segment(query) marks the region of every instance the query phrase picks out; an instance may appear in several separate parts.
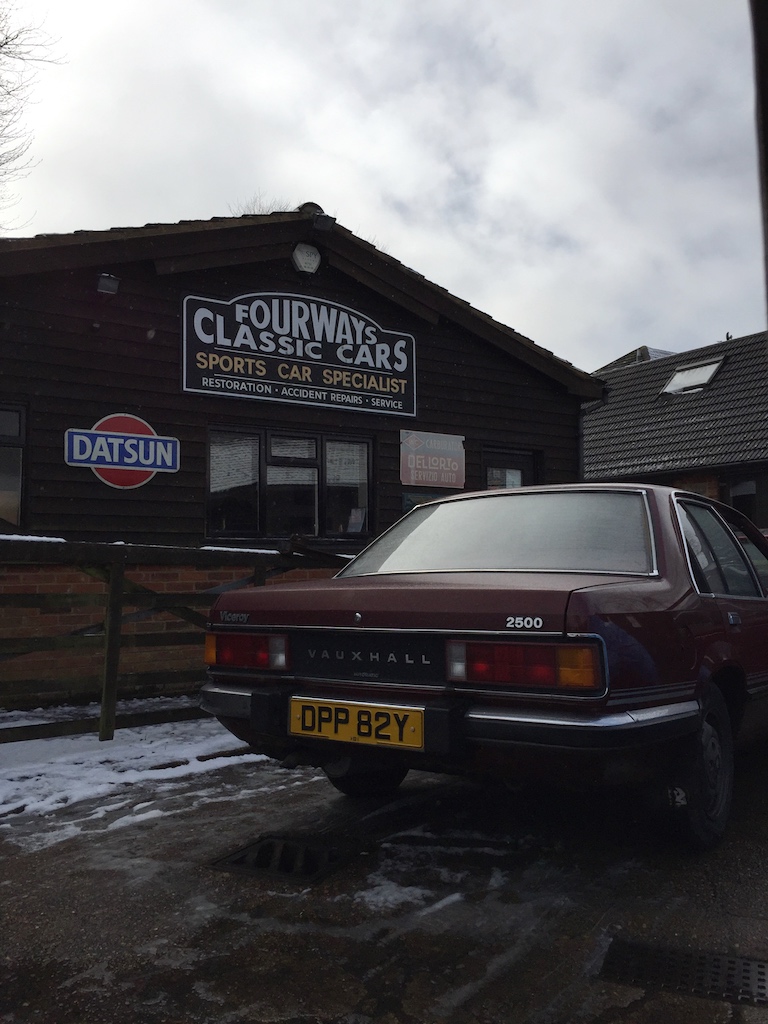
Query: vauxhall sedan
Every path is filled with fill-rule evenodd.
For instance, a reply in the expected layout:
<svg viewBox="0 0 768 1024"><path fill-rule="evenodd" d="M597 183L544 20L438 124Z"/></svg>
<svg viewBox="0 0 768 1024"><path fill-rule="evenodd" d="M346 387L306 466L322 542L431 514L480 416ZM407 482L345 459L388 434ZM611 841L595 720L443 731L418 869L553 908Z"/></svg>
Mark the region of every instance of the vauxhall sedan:
<svg viewBox="0 0 768 1024"><path fill-rule="evenodd" d="M311 765L321 768L335 788L351 797L386 795L396 790L410 769L501 780L515 786L536 778L592 784L645 783L662 796L687 843L701 850L714 846L724 834L732 800L735 744L765 732L768 690L768 548L760 531L734 509L698 495L656 485L556 485L460 495L418 506L345 566L335 578L222 593L212 608L206 645L209 680L202 690L202 706L238 737L286 766Z"/></svg>

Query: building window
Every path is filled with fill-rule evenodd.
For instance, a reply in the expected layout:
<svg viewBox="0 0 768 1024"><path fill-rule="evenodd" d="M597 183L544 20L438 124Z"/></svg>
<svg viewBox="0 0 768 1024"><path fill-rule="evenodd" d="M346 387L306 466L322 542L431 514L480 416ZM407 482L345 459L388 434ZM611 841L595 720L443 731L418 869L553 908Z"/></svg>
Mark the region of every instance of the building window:
<svg viewBox="0 0 768 1024"><path fill-rule="evenodd" d="M484 485L485 489L499 489L516 488L529 485L537 482L536 459L534 453L497 450L485 450L483 457Z"/></svg>
<svg viewBox="0 0 768 1024"><path fill-rule="evenodd" d="M0 519L17 527L21 522L21 505L23 450L25 435L25 419L23 407L0 405Z"/></svg>
<svg viewBox="0 0 768 1024"><path fill-rule="evenodd" d="M269 431L245 432L230 430L211 430L209 444L208 534L212 536L245 537L289 537L295 535L321 537L342 537L370 532L369 507L371 443L367 440L335 438L322 435L293 435Z"/></svg>
<svg viewBox="0 0 768 1024"><path fill-rule="evenodd" d="M369 445L358 441L327 440L325 446L325 533L329 536L369 532L368 511Z"/></svg>
<svg viewBox="0 0 768 1024"><path fill-rule="evenodd" d="M726 500L733 507L751 519L755 519L756 513L756 495L757 489L755 480L749 480L736 483L732 483L729 488L729 495Z"/></svg>
<svg viewBox="0 0 768 1024"><path fill-rule="evenodd" d="M257 536L260 531L259 503L260 455L261 444L259 436L229 432L211 431L209 442L208 533L212 535L243 536Z"/></svg>
<svg viewBox="0 0 768 1024"><path fill-rule="evenodd" d="M724 360L718 360L679 368L675 371L662 390L662 393L675 394L700 390L709 384Z"/></svg>

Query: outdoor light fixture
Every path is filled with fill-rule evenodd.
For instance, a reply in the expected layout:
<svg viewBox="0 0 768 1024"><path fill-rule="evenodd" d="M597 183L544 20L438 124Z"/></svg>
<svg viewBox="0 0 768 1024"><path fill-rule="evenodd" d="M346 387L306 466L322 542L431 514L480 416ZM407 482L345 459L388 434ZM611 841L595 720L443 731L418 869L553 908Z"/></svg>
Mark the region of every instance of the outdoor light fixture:
<svg viewBox="0 0 768 1024"><path fill-rule="evenodd" d="M313 219L313 226L316 231L331 231L336 222L336 218L322 212L315 215Z"/></svg>
<svg viewBox="0 0 768 1024"><path fill-rule="evenodd" d="M98 278L96 290L99 293L107 295L113 295L117 293L120 285L120 279L110 274L102 273Z"/></svg>
<svg viewBox="0 0 768 1024"><path fill-rule="evenodd" d="M313 275L319 268L321 261L321 257L319 251L314 247L305 243L298 243L295 247L292 253L292 263L295 269L301 273Z"/></svg>
<svg viewBox="0 0 768 1024"><path fill-rule="evenodd" d="M314 230L326 232L331 231L336 222L335 217L326 214L321 206L313 202L306 202L298 206L296 212L306 215L312 216L312 222Z"/></svg>

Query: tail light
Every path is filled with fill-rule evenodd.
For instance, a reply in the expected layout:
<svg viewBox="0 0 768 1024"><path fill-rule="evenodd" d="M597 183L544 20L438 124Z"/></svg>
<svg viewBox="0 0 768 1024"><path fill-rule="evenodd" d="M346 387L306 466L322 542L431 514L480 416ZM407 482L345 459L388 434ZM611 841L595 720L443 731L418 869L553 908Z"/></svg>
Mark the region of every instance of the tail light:
<svg viewBox="0 0 768 1024"><path fill-rule="evenodd" d="M288 641L286 636L274 634L225 634L207 633L205 645L205 663L211 666L280 671L288 670Z"/></svg>
<svg viewBox="0 0 768 1024"><path fill-rule="evenodd" d="M597 648L593 646L573 644L533 644L494 642L452 642L447 643L447 672L449 681L488 685L503 685L517 688L598 691L602 684L600 665Z"/></svg>

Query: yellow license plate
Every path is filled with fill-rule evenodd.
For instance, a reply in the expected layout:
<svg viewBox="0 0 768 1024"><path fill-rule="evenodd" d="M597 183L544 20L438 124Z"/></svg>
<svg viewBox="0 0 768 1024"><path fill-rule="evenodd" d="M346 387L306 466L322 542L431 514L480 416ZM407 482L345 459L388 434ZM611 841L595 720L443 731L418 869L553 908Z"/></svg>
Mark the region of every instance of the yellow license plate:
<svg viewBox="0 0 768 1024"><path fill-rule="evenodd" d="M415 749L424 749L424 708L405 706L396 707L350 701L325 700L321 701L295 696L290 701L289 733L292 735L346 742Z"/></svg>

